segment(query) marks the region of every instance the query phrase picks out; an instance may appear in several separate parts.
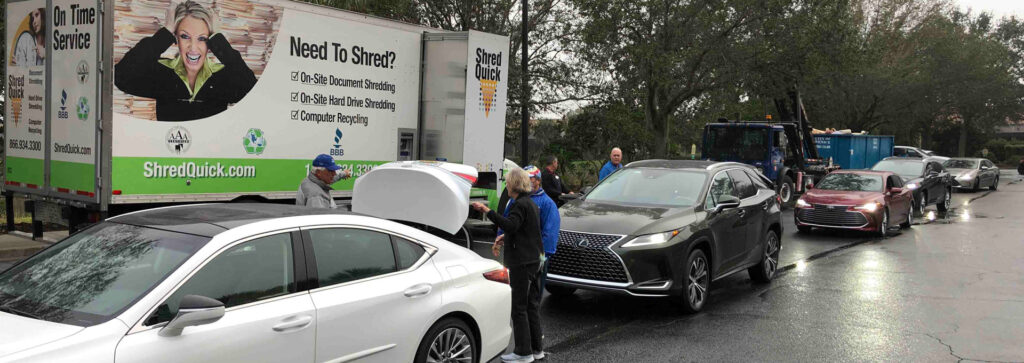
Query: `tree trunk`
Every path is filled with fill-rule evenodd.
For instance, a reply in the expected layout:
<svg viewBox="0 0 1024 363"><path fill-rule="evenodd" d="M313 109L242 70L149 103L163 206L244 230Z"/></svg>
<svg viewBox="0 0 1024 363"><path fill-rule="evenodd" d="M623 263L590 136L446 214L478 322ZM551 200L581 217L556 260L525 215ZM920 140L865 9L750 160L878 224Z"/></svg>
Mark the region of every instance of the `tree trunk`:
<svg viewBox="0 0 1024 363"><path fill-rule="evenodd" d="M669 139L669 128L668 115L660 112L655 114L652 124L651 132L654 137L654 158L666 158L668 153L667 151Z"/></svg>

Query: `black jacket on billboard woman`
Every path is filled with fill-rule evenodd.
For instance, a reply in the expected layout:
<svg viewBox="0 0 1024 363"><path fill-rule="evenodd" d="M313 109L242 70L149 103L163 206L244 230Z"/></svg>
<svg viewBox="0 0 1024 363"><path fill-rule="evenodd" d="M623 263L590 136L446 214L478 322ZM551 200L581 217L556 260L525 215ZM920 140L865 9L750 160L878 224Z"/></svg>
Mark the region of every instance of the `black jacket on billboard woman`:
<svg viewBox="0 0 1024 363"><path fill-rule="evenodd" d="M191 92L186 80L178 72L181 55L174 60L161 59L160 55L174 43L175 37L168 29L162 28L152 36L141 40L115 65L114 83L119 89L127 94L155 99L157 120L162 121L187 121L208 117L226 110L228 104L239 102L253 87L257 80L254 74L248 67L238 51L234 50L223 35L219 33L210 37L207 43L209 49L221 64L214 63L208 59L203 69L197 82L198 90Z"/></svg>

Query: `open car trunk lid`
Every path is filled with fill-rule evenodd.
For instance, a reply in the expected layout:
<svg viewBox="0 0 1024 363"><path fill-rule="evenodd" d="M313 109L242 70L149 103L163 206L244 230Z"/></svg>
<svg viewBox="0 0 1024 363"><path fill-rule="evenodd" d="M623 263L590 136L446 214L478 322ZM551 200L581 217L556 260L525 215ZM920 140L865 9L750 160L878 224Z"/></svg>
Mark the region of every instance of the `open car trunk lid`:
<svg viewBox="0 0 1024 363"><path fill-rule="evenodd" d="M478 175L475 168L459 164L422 161L403 161L383 164L356 179L353 189L352 211L386 219L420 223L454 234L460 230L468 217L470 190Z"/></svg>

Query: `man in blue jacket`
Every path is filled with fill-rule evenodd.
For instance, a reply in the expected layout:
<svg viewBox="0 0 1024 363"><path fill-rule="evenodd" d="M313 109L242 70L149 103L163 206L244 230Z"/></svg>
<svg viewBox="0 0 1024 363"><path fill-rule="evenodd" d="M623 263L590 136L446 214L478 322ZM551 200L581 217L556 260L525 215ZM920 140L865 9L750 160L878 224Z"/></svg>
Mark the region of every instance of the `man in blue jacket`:
<svg viewBox="0 0 1024 363"><path fill-rule="evenodd" d="M542 258L542 270L539 278L541 290L545 286L548 267L547 260L556 253L560 227L560 216L555 202L547 195L542 187L542 179L541 170L534 166L525 166L524 170L529 174L533 189L533 193L529 196L538 207L541 229L541 235L544 248L544 258ZM503 213L506 217L509 212L508 207L511 203L511 201L502 207ZM503 231L499 229L496 242L502 240L504 236Z"/></svg>
<svg viewBox="0 0 1024 363"><path fill-rule="evenodd" d="M610 154L610 160L604 164L599 173L599 181L603 180L606 177L622 167L621 163L622 157L622 153L620 149L616 147L617 148L613 148Z"/></svg>

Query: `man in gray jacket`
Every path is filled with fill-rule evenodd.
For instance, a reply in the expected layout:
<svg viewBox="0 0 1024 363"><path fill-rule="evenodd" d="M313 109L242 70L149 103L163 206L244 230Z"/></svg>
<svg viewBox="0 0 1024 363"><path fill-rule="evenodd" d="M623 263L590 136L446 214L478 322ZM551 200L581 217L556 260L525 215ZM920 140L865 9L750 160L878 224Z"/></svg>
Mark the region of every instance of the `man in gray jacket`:
<svg viewBox="0 0 1024 363"><path fill-rule="evenodd" d="M332 209L336 208L336 204L330 195L331 185L338 180L350 177L352 173L348 170L338 171L343 168L336 164L332 157L326 154L320 154L313 161L311 171L301 183L298 190L296 198L296 205L317 208L328 208Z"/></svg>

